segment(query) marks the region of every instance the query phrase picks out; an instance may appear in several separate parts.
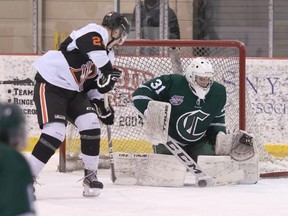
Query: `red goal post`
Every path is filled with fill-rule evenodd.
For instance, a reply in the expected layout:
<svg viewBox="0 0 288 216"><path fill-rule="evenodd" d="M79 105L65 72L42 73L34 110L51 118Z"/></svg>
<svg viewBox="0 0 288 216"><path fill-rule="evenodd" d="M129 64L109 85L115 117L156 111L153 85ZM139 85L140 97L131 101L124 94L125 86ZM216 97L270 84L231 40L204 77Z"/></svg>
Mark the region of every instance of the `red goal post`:
<svg viewBox="0 0 288 216"><path fill-rule="evenodd" d="M182 74L192 59L199 56L207 57L211 62L215 71L215 80L225 85L227 92L226 117L226 122L228 131L232 132L239 129L248 131L257 135L257 127L255 123L246 90L246 78L245 69L246 53L244 44L239 41L229 40L130 40L115 49L116 57L115 66L123 71L123 76L117 83L113 91L109 92L109 98L115 110L115 123L111 128L113 148L114 152L147 153L153 153L151 145L145 140L143 130L143 122L132 105L131 98L132 93L138 86L152 78L165 74L178 73ZM59 170L63 172L74 170L78 163L81 165L80 143L78 136L77 129L70 125L67 130L66 142L61 146L60 155ZM101 158L108 158L108 141L106 128L103 124L102 128L100 154ZM259 138L257 146L265 159L270 157L263 147Z"/></svg>

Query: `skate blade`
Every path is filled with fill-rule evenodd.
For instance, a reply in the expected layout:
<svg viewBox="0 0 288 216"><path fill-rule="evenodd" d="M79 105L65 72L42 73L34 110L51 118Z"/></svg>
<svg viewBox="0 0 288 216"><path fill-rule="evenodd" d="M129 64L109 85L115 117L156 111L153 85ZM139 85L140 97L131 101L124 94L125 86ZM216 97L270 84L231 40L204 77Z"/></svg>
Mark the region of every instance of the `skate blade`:
<svg viewBox="0 0 288 216"><path fill-rule="evenodd" d="M83 194L84 197L98 197L100 194L102 189L100 188L94 188L84 187Z"/></svg>

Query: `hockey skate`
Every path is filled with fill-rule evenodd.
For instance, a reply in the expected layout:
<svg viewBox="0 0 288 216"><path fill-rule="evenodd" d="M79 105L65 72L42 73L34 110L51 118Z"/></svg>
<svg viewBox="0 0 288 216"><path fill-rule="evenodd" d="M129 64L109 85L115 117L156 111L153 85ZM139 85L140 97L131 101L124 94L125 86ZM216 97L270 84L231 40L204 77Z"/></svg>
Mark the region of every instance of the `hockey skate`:
<svg viewBox="0 0 288 216"><path fill-rule="evenodd" d="M84 173L84 177L85 175L83 182L83 188L84 186L83 195L85 197L95 197L99 196L102 189L103 189L103 185L99 180L98 182L97 175L97 171L87 170L85 168Z"/></svg>

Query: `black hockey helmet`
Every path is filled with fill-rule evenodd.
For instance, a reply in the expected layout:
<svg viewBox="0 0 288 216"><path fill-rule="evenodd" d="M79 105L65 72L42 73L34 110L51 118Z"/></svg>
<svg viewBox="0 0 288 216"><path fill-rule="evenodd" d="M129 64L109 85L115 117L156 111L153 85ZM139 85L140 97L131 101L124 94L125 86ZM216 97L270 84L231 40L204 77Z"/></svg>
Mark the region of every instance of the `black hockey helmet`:
<svg viewBox="0 0 288 216"><path fill-rule="evenodd" d="M119 28L121 28L122 31L121 32L122 37L128 35L130 30L130 24L127 18L120 13L116 12L111 12L107 14L106 14L103 19L102 24L104 26L106 26L112 30Z"/></svg>
<svg viewBox="0 0 288 216"><path fill-rule="evenodd" d="M0 103L0 141L16 148L20 147L21 148L25 146L26 144L26 132L25 119L24 115L18 105L6 103Z"/></svg>

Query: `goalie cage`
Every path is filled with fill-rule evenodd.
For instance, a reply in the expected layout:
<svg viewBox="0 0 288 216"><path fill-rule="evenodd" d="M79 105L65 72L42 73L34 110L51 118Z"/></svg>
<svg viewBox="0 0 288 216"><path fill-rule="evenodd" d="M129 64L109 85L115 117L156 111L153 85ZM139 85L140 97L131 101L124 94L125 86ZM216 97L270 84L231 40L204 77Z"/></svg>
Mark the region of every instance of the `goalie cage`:
<svg viewBox="0 0 288 216"><path fill-rule="evenodd" d="M132 107L131 97L132 93L139 85L152 78L163 74L176 73L182 74L185 69L194 57L201 56L209 58L215 70L215 80L225 85L227 92L226 117L226 122L228 131L232 132L239 129L255 134L260 161L259 161L260 177L273 177L288 176L288 159L283 159L275 158L266 151L263 145L256 121L254 120L251 106L249 101L248 94L245 90L246 77L245 72L245 60L246 56L245 47L240 41L226 41L220 40L214 41L204 40L189 41L171 40L134 40L132 41L126 41L124 45L117 48L115 66L124 72L122 77L116 84L114 90L109 93L109 98L115 110L115 123L111 128L114 152L135 153L153 153L152 146L144 139L143 122L136 110ZM81 158L79 137L77 129L69 123L67 130L66 139L60 149L59 172L69 172L74 170L83 169ZM102 129L100 149L100 163L99 168L109 168L109 154L107 133L106 126L102 124Z"/></svg>

